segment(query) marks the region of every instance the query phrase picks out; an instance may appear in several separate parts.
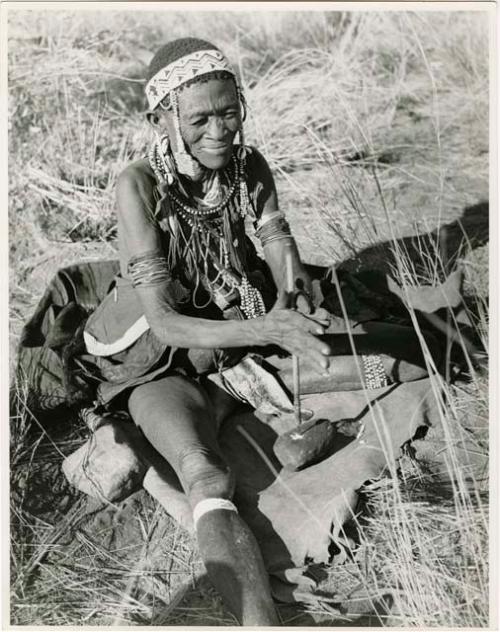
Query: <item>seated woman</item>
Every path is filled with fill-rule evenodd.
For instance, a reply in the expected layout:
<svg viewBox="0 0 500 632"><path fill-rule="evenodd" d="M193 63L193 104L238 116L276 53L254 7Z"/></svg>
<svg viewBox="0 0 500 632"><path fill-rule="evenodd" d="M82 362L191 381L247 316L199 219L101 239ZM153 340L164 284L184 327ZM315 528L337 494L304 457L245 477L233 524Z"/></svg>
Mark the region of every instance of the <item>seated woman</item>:
<svg viewBox="0 0 500 632"><path fill-rule="evenodd" d="M100 377L100 402L125 401L131 416L153 446L174 467L192 507L199 548L211 580L229 608L243 625L272 625L278 622L257 542L232 503L233 481L216 441L217 421L236 401L203 379L206 375L237 363L251 349L259 352L281 371L285 383L291 383L290 353L330 384L338 378L360 389L363 384L346 338L327 335L331 316L311 301L312 281L301 262L287 222L279 210L273 178L264 157L254 148L246 147L243 136L245 102L234 72L223 54L209 42L188 38L171 42L159 50L150 64L146 93L149 106L148 119L155 137L148 157L129 165L119 177L117 188L118 229L121 272L112 291L88 320L83 338ZM380 386L389 382L398 355L398 381L421 378L426 373L417 339L409 329L372 325L358 336L357 349L372 359L365 365L369 386ZM293 310L287 302L285 252L292 252L293 276L302 291ZM245 232L245 220L253 221L263 246L265 262L260 259ZM314 390L314 379L310 376L305 379Z"/></svg>

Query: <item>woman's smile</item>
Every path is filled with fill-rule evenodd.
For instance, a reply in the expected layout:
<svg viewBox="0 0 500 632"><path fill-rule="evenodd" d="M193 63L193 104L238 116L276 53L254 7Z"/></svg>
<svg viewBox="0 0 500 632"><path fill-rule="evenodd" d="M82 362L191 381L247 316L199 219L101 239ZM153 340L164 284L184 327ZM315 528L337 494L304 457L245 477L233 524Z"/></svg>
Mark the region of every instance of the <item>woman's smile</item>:
<svg viewBox="0 0 500 632"><path fill-rule="evenodd" d="M230 143L226 143L220 144L221 143L217 144L205 145L200 148L200 150L215 155L221 155L226 153L230 149L231 145Z"/></svg>
<svg viewBox="0 0 500 632"><path fill-rule="evenodd" d="M232 153L233 141L241 126L240 106L234 82L226 79L215 79L205 83L191 85L179 94L179 107L180 127L184 141L191 155L195 158L205 167L211 169L220 169L226 166Z"/></svg>

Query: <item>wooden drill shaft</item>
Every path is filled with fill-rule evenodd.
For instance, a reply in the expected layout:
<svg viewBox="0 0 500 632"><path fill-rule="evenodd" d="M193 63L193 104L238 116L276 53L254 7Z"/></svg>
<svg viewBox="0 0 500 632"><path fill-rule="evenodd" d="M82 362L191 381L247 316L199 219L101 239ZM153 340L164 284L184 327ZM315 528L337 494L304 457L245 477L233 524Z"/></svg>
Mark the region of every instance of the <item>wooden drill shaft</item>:
<svg viewBox="0 0 500 632"><path fill-rule="evenodd" d="M293 397L294 413L297 425L301 425L301 413L300 390L300 371L299 358L295 353L292 357L293 365ZM291 249L289 245L285 253L285 258L287 281L287 291L292 296L296 289L293 271L293 262Z"/></svg>

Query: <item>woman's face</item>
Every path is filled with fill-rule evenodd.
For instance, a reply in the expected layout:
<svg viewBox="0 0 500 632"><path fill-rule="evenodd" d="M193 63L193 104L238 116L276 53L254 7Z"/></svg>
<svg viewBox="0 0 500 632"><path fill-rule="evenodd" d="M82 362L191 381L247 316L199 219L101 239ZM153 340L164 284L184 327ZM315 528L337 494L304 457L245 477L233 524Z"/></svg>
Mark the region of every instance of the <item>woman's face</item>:
<svg viewBox="0 0 500 632"><path fill-rule="evenodd" d="M226 166L231 158L233 141L241 126L241 119L240 106L234 82L229 79L212 79L207 82L193 84L180 91L178 97L178 104L181 133L185 144L192 156L196 158L202 165L210 169L220 169ZM175 137L172 116L169 112L166 120L170 139L175 144Z"/></svg>

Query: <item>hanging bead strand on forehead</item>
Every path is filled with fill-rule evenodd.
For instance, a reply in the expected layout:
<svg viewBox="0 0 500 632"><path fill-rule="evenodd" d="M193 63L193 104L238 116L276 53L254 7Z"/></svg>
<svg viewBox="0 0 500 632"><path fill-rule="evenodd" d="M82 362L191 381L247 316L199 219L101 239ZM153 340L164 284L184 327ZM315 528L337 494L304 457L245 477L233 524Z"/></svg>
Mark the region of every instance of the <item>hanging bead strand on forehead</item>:
<svg viewBox="0 0 500 632"><path fill-rule="evenodd" d="M203 173L203 169L199 163L188 153L181 133L177 91L173 90L170 95L176 139L177 151L172 152L179 172L191 178L199 177Z"/></svg>
<svg viewBox="0 0 500 632"><path fill-rule="evenodd" d="M180 124L177 93L174 89L171 94L171 101L176 139L177 151L181 152L185 151L185 147L180 128Z"/></svg>

